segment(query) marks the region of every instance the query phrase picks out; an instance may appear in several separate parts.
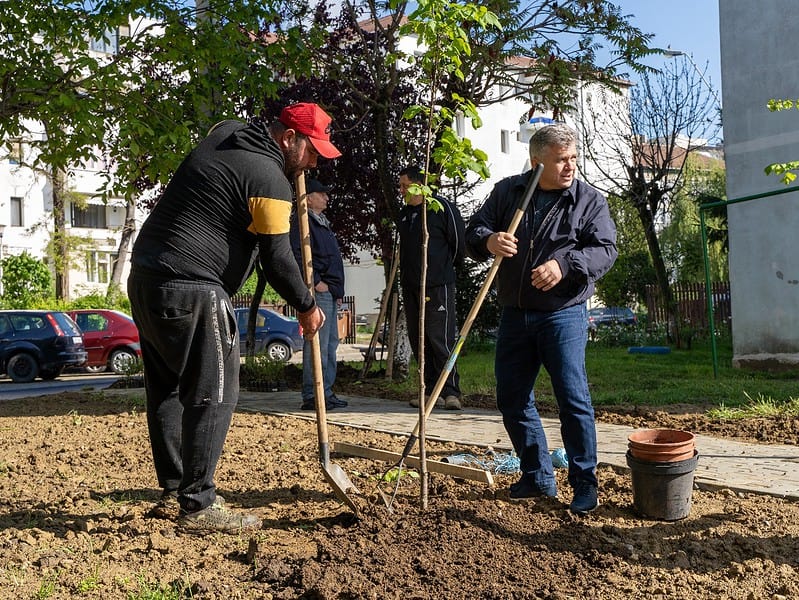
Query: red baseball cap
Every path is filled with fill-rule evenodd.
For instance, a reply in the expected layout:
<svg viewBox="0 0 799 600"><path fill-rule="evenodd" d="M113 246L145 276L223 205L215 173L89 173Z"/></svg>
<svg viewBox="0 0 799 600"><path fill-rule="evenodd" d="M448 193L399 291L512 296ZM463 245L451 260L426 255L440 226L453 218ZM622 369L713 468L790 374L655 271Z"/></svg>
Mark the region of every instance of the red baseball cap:
<svg viewBox="0 0 799 600"><path fill-rule="evenodd" d="M341 152L330 142L330 126L332 119L321 107L314 103L298 103L285 107L281 112L279 121L288 128L292 129L308 137L316 151L324 158L331 159L341 156Z"/></svg>

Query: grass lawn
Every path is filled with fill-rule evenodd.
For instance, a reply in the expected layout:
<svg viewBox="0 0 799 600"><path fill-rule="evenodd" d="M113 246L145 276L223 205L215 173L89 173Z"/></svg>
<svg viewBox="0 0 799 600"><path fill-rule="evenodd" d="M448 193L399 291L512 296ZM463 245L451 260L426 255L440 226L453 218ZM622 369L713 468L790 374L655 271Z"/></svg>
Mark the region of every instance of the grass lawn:
<svg viewBox="0 0 799 600"><path fill-rule="evenodd" d="M662 405L683 403L730 407L739 407L763 402L796 404L799 397L799 370L777 373L735 369L731 367L732 347L728 340L718 341L718 378L714 378L710 341L695 341L691 350L673 350L668 354L630 354L626 347L608 347L589 342L586 359L586 365L593 402L596 406L621 404L630 405ZM494 345L467 342L457 362L461 378L461 386L464 393L494 395L495 381L493 370ZM543 400L552 398L551 385L546 371L542 369L536 387L536 394ZM402 383L391 384L399 388L414 387L412 377Z"/></svg>

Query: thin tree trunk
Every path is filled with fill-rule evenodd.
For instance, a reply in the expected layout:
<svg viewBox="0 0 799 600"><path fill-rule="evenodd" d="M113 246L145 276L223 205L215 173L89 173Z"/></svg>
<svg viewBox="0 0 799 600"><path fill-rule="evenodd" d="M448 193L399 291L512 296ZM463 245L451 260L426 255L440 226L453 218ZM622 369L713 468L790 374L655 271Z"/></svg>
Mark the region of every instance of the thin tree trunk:
<svg viewBox="0 0 799 600"><path fill-rule="evenodd" d="M656 274L657 283L664 300L668 321L668 334L672 342L679 348L681 347L680 325L677 306L672 293L669 279L659 242L656 234L653 214L648 208L640 204L636 204Z"/></svg>
<svg viewBox="0 0 799 600"><path fill-rule="evenodd" d="M409 375L410 363L412 354L409 339L406 319L401 310L397 320L396 334L395 336L393 358L393 371L392 373L394 380L405 380Z"/></svg>
<svg viewBox="0 0 799 600"><path fill-rule="evenodd" d="M126 203L126 213L117 252L117 259L113 265L110 285L107 292L111 294L114 289L121 289L123 272L128 260L129 251L136 228L135 214L136 212L136 200L132 198Z"/></svg>
<svg viewBox="0 0 799 600"><path fill-rule="evenodd" d="M65 197L65 175L62 170L54 168L51 173L53 208L53 260L55 275L55 294L57 300L68 300L70 295L69 288L69 257L66 226Z"/></svg>

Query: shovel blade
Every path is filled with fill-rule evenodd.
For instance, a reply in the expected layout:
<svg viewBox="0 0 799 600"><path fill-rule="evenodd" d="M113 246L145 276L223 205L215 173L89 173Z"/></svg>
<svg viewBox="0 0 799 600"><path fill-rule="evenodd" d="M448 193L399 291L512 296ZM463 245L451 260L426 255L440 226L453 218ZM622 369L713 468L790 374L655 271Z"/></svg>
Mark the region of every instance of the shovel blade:
<svg viewBox="0 0 799 600"><path fill-rule="evenodd" d="M322 470L326 480L333 489L336 497L350 507L356 517L359 516L359 509L349 494L358 494L360 493L356 486L352 483L342 468L329 461L326 465L322 463Z"/></svg>

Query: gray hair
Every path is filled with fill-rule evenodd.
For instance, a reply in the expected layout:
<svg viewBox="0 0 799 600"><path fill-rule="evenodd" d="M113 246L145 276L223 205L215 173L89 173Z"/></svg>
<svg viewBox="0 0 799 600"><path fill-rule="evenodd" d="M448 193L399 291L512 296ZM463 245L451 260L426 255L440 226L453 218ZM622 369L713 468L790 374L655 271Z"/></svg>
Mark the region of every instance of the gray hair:
<svg viewBox="0 0 799 600"><path fill-rule="evenodd" d="M554 124L545 126L537 130L532 136L529 142L529 150L530 158L541 158L546 148L551 146L568 147L572 145L576 145L577 138L576 133L572 128L562 123L556 123Z"/></svg>

